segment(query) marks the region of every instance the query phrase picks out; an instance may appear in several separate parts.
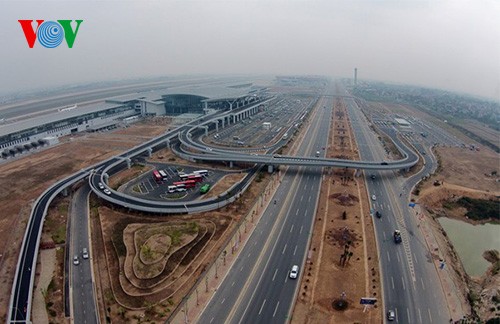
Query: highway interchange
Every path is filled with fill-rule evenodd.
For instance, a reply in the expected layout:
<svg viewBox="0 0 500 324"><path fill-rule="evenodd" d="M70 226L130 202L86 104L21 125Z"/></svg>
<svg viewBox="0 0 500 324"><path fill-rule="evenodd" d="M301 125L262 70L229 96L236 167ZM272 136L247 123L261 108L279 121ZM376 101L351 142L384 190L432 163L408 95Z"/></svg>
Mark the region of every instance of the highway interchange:
<svg viewBox="0 0 500 324"><path fill-rule="evenodd" d="M274 198L278 203L269 206L233 268L201 317L203 322L235 322L248 323L257 321L282 323L287 319L296 290L296 281L289 280L287 274L292 264L303 264L318 197L322 166L350 166L367 169L399 169L405 163L415 163L415 154L399 144L406 156L403 161L380 164L387 159L381 146L368 128L367 123L353 99L345 99L363 161L377 161L352 164L354 162L328 159L312 156L319 148L327 146L326 139L322 134L327 134L334 96L340 94L333 94L322 98L319 106L327 108L317 110L312 116L304 140L298 152L300 158L277 155L272 153L256 155L232 152L214 147L212 152L191 153L190 158L208 161L245 161L275 165L308 165L300 167L292 167L286 172ZM434 164L430 154L424 156L426 163L420 174L403 182L390 171L377 171L375 180L367 179L369 193L377 192L377 199L372 208L383 211L384 217L375 220L384 284L384 296L386 308L395 309L399 323L440 323L449 317L441 290L433 288L439 284L434 266L428 259L429 253L407 206L409 190L419 179L421 175L430 172ZM164 210L166 205L132 199L113 192L116 197L106 197L97 187L97 182L105 179L105 170L110 174L123 167L124 161L138 154L144 154L149 148L164 145L166 139L175 139L180 132L180 142L191 149L201 145L187 136L185 131L194 131L195 125L208 120L201 119L130 150L119 156L82 171L62 181L61 185L51 187L37 202L23 242L22 254L15 280L20 285L13 288L11 312L11 322L25 322L26 318L21 310L26 306L29 312L33 276L30 265L35 264L39 241L34 233L41 230L41 224L50 200L68 184L79 181L90 174L91 189L102 198L119 203L128 198L127 206L144 204ZM91 273L90 262L81 262L78 269L72 268L72 287L91 292ZM89 246L87 233L83 231L76 237L72 237L72 255L79 254L83 246ZM91 293L86 297L73 300L74 316L89 320L88 316L77 313L86 307L74 303L83 301L95 309L94 298ZM395 246L390 239L392 231L397 228L403 231L403 245ZM77 217L78 227L86 226L86 217ZM392 128L386 128L386 132L398 143ZM84 212L85 207L79 206L79 215ZM237 290L233 284L241 285ZM425 147L418 146L423 152ZM244 266L250 264L255 267Z"/></svg>

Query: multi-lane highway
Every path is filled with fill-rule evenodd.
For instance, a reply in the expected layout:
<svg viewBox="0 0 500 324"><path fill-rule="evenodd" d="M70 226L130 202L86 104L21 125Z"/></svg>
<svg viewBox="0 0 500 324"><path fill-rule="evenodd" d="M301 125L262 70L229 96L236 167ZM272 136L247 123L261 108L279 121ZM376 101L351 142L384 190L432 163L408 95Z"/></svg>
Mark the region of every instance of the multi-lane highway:
<svg viewBox="0 0 500 324"><path fill-rule="evenodd" d="M367 187L370 195L375 194L377 199L371 202L373 212L379 211L383 217L374 219L384 288L384 300L386 311L390 309L395 311L397 323L446 323L450 317L445 300L430 253L420 232L416 222L409 209L408 200L409 189L421 178L419 174L407 180L402 180L396 177L393 172L372 172L376 177L367 176ZM346 102L351 121L362 159L371 159L384 158L385 153L381 144L368 127L367 121L354 101L347 98ZM397 228L401 231L403 240L402 244L395 244L393 238L393 233ZM426 164L423 172L427 172L433 164L430 158L426 158ZM392 126L383 130L392 136L396 135Z"/></svg>
<svg viewBox="0 0 500 324"><path fill-rule="evenodd" d="M281 323L285 322L290 310L300 278L296 280L288 278L292 265L302 265L306 254L312 221L315 214L321 178L321 168L317 167L290 168L286 173L272 200L278 202L269 205L233 266L198 321L204 323ZM327 137L323 134L328 134L332 103L330 99L325 102L327 109L320 109L313 118L298 153L305 156L314 154L318 149L327 145Z"/></svg>

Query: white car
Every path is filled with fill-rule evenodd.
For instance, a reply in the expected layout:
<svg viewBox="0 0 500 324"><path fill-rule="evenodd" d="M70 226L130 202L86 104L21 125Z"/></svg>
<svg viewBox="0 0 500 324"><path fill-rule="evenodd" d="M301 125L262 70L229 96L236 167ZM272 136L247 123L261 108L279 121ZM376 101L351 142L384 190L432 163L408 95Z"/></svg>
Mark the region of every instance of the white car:
<svg viewBox="0 0 500 324"><path fill-rule="evenodd" d="M371 197L373 201L376 201L376 195L372 195L372 197Z"/></svg>
<svg viewBox="0 0 500 324"><path fill-rule="evenodd" d="M79 261L78 256L75 255L73 259L73 264L75 265L79 265Z"/></svg>
<svg viewBox="0 0 500 324"><path fill-rule="evenodd" d="M291 270L290 273L289 277L292 279L296 279L298 275L299 269L298 265L293 265Z"/></svg>
<svg viewBox="0 0 500 324"><path fill-rule="evenodd" d="M99 189L103 190L104 189L105 189L104 185L100 182L98 184Z"/></svg>
<svg viewBox="0 0 500 324"><path fill-rule="evenodd" d="M111 191L108 189L104 189L103 192L108 195L111 195Z"/></svg>
<svg viewBox="0 0 500 324"><path fill-rule="evenodd" d="M89 254L87 248L83 248L82 255L83 259L87 259L89 258Z"/></svg>

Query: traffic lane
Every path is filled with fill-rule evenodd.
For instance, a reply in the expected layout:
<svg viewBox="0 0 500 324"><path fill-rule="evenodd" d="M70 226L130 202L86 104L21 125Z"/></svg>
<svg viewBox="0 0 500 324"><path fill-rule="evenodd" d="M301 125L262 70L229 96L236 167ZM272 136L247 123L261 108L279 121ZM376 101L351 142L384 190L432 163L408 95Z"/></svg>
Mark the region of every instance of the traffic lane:
<svg viewBox="0 0 500 324"><path fill-rule="evenodd" d="M279 302L282 306L280 312L288 311L292 301L294 294L290 294L289 287L284 287L278 282L274 283L275 274L271 273L277 269L282 268L284 263L287 268L291 268L290 260L294 260L291 248L287 251L288 244L292 245L296 238L288 233L281 231L277 243L273 249L273 254L268 260L269 264L264 269L258 284L256 285L249 302L245 303L247 306L243 313L242 322L251 321L264 312L266 320L271 319L270 312L275 316L278 311ZM304 201L303 194L299 200L295 200L291 210L296 209L295 215L288 215L285 224L292 232L297 217L304 221L309 219L307 233L302 231L299 235L305 240L301 250L299 247L299 253L300 261L296 264L301 265L306 252L307 241L309 234L310 225L313 220L318 191L313 189L315 183L318 190L321 178L320 167L311 169L319 174L315 177L302 178L299 184L299 190L309 192L309 197ZM326 145L326 138L322 138L308 145L309 150L314 144ZM280 295L287 296L282 300L276 300ZM275 248L280 245L283 247L280 255L279 249ZM262 300L267 301L269 298L269 304L267 307ZM308 132L309 136L308 139L312 140L312 133ZM329 122L329 119L322 118L323 122ZM273 310L269 309L272 305L276 305ZM297 254L297 250L294 249L293 254ZM294 284L293 293L297 287ZM315 194L315 199L310 198ZM304 208L303 213L300 209ZM303 229L302 225L299 232Z"/></svg>
<svg viewBox="0 0 500 324"><path fill-rule="evenodd" d="M280 187L274 197L281 203L271 204L267 207L252 234L240 254L236 259L227 276L219 287L201 316L198 321L202 323L214 322L221 323L225 321L231 310L230 303L236 301L251 274L256 263L252 262L253 266L248 266L249 260L254 260L262 248L262 243L269 239L269 236L273 229L276 219L275 215L279 212L286 195L295 176L295 172L287 172L284 177Z"/></svg>
<svg viewBox="0 0 500 324"><path fill-rule="evenodd" d="M97 323L97 312L93 292L94 292L92 280L91 256L92 256L89 242L88 223L88 196L91 190L88 183L75 192L72 225L72 248L73 253L72 257L78 256L79 261L79 265L74 265L72 260L68 260L68 264L72 264L73 268L72 284L73 302L73 317L77 323ZM90 255L88 259L84 259L82 251L85 247Z"/></svg>

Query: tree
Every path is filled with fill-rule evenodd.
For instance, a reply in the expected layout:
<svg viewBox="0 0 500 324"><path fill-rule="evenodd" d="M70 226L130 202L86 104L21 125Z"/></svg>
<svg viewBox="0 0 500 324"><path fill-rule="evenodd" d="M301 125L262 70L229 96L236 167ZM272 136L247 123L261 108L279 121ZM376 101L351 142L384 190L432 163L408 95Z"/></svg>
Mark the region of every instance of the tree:
<svg viewBox="0 0 500 324"><path fill-rule="evenodd" d="M346 220L347 216L347 215L346 211L343 211L342 215L342 219L345 220Z"/></svg>

